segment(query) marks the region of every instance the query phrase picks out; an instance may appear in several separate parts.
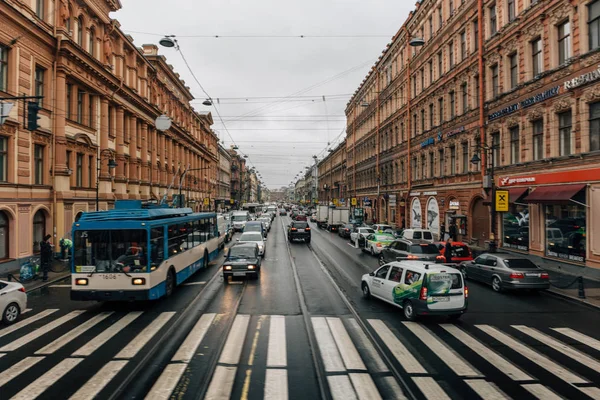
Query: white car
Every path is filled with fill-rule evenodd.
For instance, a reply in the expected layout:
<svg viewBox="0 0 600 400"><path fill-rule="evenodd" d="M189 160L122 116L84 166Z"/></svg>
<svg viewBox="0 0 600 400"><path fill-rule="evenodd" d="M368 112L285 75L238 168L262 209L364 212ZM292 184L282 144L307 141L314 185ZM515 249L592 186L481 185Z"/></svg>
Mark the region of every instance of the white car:
<svg viewBox="0 0 600 400"><path fill-rule="evenodd" d="M263 222L267 231L270 231L271 225L271 219L268 217L261 217L257 220Z"/></svg>
<svg viewBox="0 0 600 400"><path fill-rule="evenodd" d="M351 232L350 237L350 241L356 245L359 237L366 239L367 236L375 233L374 229L373 229L369 227L357 227Z"/></svg>
<svg viewBox="0 0 600 400"><path fill-rule="evenodd" d="M243 232L237 241L237 242L244 243L248 242L257 244L259 249L259 255L264 258L265 254L266 247L265 240L260 232Z"/></svg>
<svg viewBox="0 0 600 400"><path fill-rule="evenodd" d="M27 298L25 288L20 283L14 282L9 282L0 280L0 309L2 312L2 319L5 324L12 324L17 320L19 316L27 307Z"/></svg>

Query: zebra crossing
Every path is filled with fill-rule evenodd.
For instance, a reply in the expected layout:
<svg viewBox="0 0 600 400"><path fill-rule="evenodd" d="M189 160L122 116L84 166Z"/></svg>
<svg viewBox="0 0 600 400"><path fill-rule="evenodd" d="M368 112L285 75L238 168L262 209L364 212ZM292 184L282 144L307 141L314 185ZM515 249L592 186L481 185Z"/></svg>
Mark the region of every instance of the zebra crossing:
<svg viewBox="0 0 600 400"><path fill-rule="evenodd" d="M568 327L553 326L541 328L522 325L495 326L441 323L424 323L368 319L366 323L375 340L418 398L431 399L468 398L496 399L519 398L540 399L583 398L600 399L600 340ZM49 309L28 316L14 325L0 329L0 391L6 399L54 398L60 392L63 398L80 399L102 398L133 366L153 339L174 320L176 312L69 311ZM300 354L309 354L307 334L301 327L299 316L204 313L199 315L188 335L177 345L154 382L149 382L145 399L158 400L185 396L190 382L206 381L205 399L256 398L285 400L304 397L292 388L317 386L306 357L299 361ZM333 399L402 399L408 397L369 338L353 317L312 316L310 321L325 381ZM214 367L199 371L198 365L206 365L214 352ZM231 320L229 331L225 330L225 320ZM223 346L218 346L216 338L222 338ZM298 353L298 345L307 347Z"/></svg>

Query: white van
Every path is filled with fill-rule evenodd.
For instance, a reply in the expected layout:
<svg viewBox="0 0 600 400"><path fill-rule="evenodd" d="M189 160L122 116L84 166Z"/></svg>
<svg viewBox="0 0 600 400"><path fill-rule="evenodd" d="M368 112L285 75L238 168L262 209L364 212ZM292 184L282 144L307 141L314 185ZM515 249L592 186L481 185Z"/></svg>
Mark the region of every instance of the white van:
<svg viewBox="0 0 600 400"><path fill-rule="evenodd" d="M468 300L468 289L465 285L463 275L459 270L448 266L420 261L400 261L386 264L371 273L363 275L361 286L364 298L375 297L403 309L405 318L410 321L414 320L420 315L447 315L453 319L458 319L467 310Z"/></svg>
<svg viewBox="0 0 600 400"><path fill-rule="evenodd" d="M234 230L235 231L243 231L246 223L247 222L251 220L249 211L234 211L232 214L232 222Z"/></svg>
<svg viewBox="0 0 600 400"><path fill-rule="evenodd" d="M434 242L434 237L431 231L426 229L405 229L402 233L400 237L405 239L414 240L423 240L432 243Z"/></svg>
<svg viewBox="0 0 600 400"><path fill-rule="evenodd" d="M218 238L218 244L219 248L224 248L225 243L229 242L231 240L229 227L230 223L223 215L217 215Z"/></svg>

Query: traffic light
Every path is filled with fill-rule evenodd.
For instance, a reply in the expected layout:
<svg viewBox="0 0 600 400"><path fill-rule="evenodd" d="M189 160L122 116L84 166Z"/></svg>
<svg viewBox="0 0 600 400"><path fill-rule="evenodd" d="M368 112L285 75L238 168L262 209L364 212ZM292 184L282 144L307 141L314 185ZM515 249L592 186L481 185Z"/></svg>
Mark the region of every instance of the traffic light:
<svg viewBox="0 0 600 400"><path fill-rule="evenodd" d="M36 101L28 101L27 106L27 130L34 131L39 128L38 121L41 117L38 116L38 113L41 108Z"/></svg>

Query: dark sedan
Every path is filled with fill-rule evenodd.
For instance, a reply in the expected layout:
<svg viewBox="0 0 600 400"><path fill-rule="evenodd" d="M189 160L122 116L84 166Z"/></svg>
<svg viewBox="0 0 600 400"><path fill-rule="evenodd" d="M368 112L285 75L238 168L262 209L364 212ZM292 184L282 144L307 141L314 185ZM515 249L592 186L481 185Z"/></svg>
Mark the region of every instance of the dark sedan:
<svg viewBox="0 0 600 400"><path fill-rule="evenodd" d="M310 243L311 239L311 231L307 221L294 221L288 226L288 230L287 234L289 243L295 240L302 240L306 242L306 243Z"/></svg>
<svg viewBox="0 0 600 400"><path fill-rule="evenodd" d="M444 260L440 254L439 249L433 244L423 240L419 240L397 239L388 246L382 249L379 258L379 264L383 265L393 261L402 260L412 260L427 261L440 263Z"/></svg>
<svg viewBox="0 0 600 400"><path fill-rule="evenodd" d="M224 282L228 283L230 277L250 277L256 279L260 277L261 263L261 258L257 244L248 242L235 244L225 253L225 260L222 268L223 272Z"/></svg>
<svg viewBox="0 0 600 400"><path fill-rule="evenodd" d="M350 238L350 236L353 230L354 230L354 226L351 224L343 224L338 230L338 235L343 238Z"/></svg>

